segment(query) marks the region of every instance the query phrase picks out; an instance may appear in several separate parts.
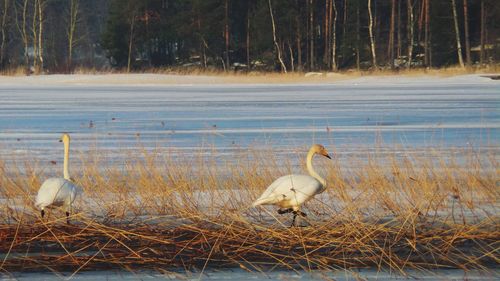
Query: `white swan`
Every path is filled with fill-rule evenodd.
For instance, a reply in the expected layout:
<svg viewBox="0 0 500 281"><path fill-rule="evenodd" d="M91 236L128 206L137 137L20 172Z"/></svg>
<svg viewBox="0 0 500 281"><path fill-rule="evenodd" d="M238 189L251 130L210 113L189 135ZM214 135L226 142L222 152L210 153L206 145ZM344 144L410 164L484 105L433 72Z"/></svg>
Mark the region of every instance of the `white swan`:
<svg viewBox="0 0 500 281"><path fill-rule="evenodd" d="M64 143L64 161L63 178L50 178L44 181L39 190L36 199L35 206L41 210L41 215L43 218L45 213L44 209L50 207L55 206L53 207L63 206L66 212L67 222L69 225L69 216L72 209L72 204L78 194L77 190L80 188L73 183L69 175L69 156L70 136L66 133L64 133L59 141Z"/></svg>
<svg viewBox="0 0 500 281"><path fill-rule="evenodd" d="M282 214L291 212L294 214L292 224L294 226L297 215L306 216L306 214L300 211L300 206L304 203L311 199L317 194L322 193L326 187L326 181L313 170L312 163L312 159L315 154L321 155L331 159L326 149L321 145L315 143L310 149L307 155L307 168L309 175L298 175L294 174L283 176L274 181L254 203L252 204L254 207L260 205L276 205L280 207L277 213Z"/></svg>

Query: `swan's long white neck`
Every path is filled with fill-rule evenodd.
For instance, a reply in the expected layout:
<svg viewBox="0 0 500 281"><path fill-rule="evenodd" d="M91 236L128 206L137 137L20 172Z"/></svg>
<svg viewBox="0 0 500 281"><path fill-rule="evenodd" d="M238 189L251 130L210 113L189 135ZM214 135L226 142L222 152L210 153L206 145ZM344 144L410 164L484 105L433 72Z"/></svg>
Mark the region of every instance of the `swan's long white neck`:
<svg viewBox="0 0 500 281"><path fill-rule="evenodd" d="M70 180L69 169L69 147L70 145L69 140L65 140L64 143L64 154L63 171L64 179L69 180Z"/></svg>
<svg viewBox="0 0 500 281"><path fill-rule="evenodd" d="M316 173L312 166L312 161L313 157L316 152L312 149L308 152L306 166L307 166L307 170L309 174L320 182L323 186L324 189L326 186L326 180L322 178L319 174Z"/></svg>

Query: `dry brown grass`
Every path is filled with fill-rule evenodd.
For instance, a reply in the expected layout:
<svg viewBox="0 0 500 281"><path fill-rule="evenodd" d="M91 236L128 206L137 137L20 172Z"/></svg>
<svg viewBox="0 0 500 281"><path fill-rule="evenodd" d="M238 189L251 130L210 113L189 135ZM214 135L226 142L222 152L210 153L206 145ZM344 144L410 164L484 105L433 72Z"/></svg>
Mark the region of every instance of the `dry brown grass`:
<svg viewBox="0 0 500 281"><path fill-rule="evenodd" d="M39 162L24 162L8 165L0 162L0 210L1 214L0 233L0 268L3 272L27 270L73 271L116 268L128 270L149 269L163 271L178 268L203 270L208 267L238 267L253 272L267 271L275 268L312 270L317 269L329 270L368 267L404 272L409 269L457 268L486 270L499 262L500 226L498 213L499 195L498 182L500 170L495 154L479 154L472 150L458 150L450 157L431 150L417 154L374 154L362 159L344 158L329 162L317 160L316 165L328 177L329 187L325 193L309 203L304 210L308 215L303 227L289 228L290 217L277 215L274 208L250 208L251 202L278 176L297 170L291 163L297 159L303 167L302 148L290 162L279 160L273 151L237 150L233 160L221 160L217 151L188 155L158 150L153 152L139 151L129 154L125 163L112 164L96 151L79 159L79 169L74 168L76 181L85 191L77 203L71 226L66 226L63 212L55 210L43 221L33 206L33 199L40 184L46 177Z"/></svg>
<svg viewBox="0 0 500 281"><path fill-rule="evenodd" d="M357 78L364 76L392 76L415 77L423 76L444 77L471 74L485 74L500 73L500 65L489 65L485 67L476 67L462 68L457 66L430 69L424 68L418 68L394 70L387 69L371 70L357 70L353 69L336 72L320 71L311 76L307 76L305 72L293 72L285 73L261 71L241 71L237 72L231 71L226 72L218 69L204 69L196 67L188 68L179 67L167 68L155 68L136 71L129 73L122 69L102 69L79 67L75 68L61 83L65 84L69 83L112 84L222 84L266 84L311 83L329 83ZM15 69L8 69L0 73L0 75L11 76L25 76L26 70L22 67ZM140 74L157 74L157 76L146 76ZM49 83L56 83L54 80Z"/></svg>
<svg viewBox="0 0 500 281"><path fill-rule="evenodd" d="M3 69L0 71L0 75L11 76L26 76L26 75L28 71L25 67L19 66L20 67L13 68L9 68Z"/></svg>

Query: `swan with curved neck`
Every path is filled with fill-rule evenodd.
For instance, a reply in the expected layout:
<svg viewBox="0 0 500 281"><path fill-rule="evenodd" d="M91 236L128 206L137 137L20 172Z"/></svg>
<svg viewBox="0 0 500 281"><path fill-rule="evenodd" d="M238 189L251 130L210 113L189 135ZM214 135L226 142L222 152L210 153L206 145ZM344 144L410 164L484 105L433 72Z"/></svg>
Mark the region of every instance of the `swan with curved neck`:
<svg viewBox="0 0 500 281"><path fill-rule="evenodd" d="M70 177L69 170L69 157L70 137L68 133L64 133L59 141L64 143L63 178L50 178L44 181L39 190L36 199L35 206L40 209L42 218L44 217L45 211L46 208L53 207L62 206L66 212L67 222L69 225L69 216L72 209L72 204L76 197L78 186L75 185Z"/></svg>
<svg viewBox="0 0 500 281"><path fill-rule="evenodd" d="M312 165L313 156L317 154L331 159L326 149L322 145L316 144L310 148L306 160L306 165L309 175L298 175L294 174L283 176L275 180L253 204L254 207L260 205L276 205L280 207L277 213L282 214L291 212L294 214L292 224L294 227L297 215L306 216L306 214L300 211L300 206L311 199L316 195L323 192L326 187L326 180L319 175L314 169Z"/></svg>

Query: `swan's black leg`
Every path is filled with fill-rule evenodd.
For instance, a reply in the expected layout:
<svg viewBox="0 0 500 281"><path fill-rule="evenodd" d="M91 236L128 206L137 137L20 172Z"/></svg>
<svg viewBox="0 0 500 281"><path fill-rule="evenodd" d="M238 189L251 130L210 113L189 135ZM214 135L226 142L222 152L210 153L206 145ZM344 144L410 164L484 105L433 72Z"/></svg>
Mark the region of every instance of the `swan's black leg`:
<svg viewBox="0 0 500 281"><path fill-rule="evenodd" d="M298 214L302 217L307 217L307 214L301 211L298 211Z"/></svg>
<svg viewBox="0 0 500 281"><path fill-rule="evenodd" d="M70 224L69 215L71 214L68 212L66 212L67 222L68 226Z"/></svg>
<svg viewBox="0 0 500 281"><path fill-rule="evenodd" d="M45 214L45 212L42 208L41 213L41 217L43 218Z"/></svg>
<svg viewBox="0 0 500 281"><path fill-rule="evenodd" d="M289 209L278 209L278 214L283 214L292 212L294 210L291 208L287 208Z"/></svg>
<svg viewBox="0 0 500 281"><path fill-rule="evenodd" d="M290 227L295 227L296 218L298 214L296 211L291 212L293 213L293 218L292 223Z"/></svg>

